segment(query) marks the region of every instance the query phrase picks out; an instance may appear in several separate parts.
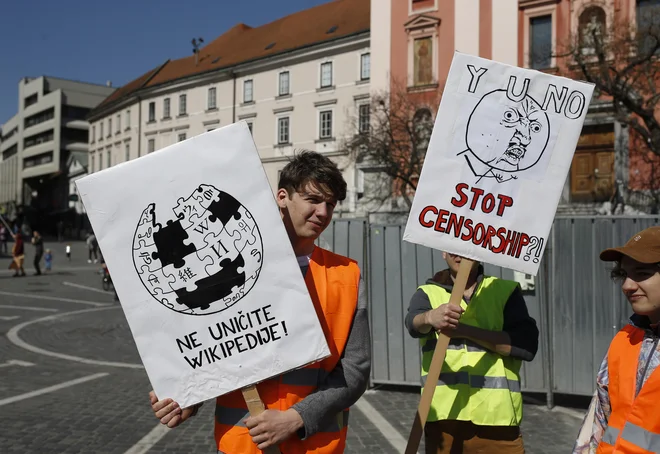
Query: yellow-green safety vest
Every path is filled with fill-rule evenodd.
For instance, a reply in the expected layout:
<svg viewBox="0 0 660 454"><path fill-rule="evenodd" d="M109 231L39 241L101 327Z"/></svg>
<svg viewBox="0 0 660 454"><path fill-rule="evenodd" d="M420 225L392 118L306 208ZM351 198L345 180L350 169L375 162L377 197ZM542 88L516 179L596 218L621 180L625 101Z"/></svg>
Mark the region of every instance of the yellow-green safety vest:
<svg viewBox="0 0 660 454"><path fill-rule="evenodd" d="M433 398L427 421L452 420L470 421L476 425L497 426L519 426L522 419L522 399L519 373L521 365L520 360L494 353L466 339L451 339L442 368L441 373ZM518 284L516 282L485 276L467 305L462 299L461 306L464 310L460 322L464 324L492 331L501 331L503 327L503 313L505 304ZM438 336L435 332L420 339L422 351L422 384L425 383ZM436 284L426 284L418 287L426 293L434 309L449 302L451 293Z"/></svg>

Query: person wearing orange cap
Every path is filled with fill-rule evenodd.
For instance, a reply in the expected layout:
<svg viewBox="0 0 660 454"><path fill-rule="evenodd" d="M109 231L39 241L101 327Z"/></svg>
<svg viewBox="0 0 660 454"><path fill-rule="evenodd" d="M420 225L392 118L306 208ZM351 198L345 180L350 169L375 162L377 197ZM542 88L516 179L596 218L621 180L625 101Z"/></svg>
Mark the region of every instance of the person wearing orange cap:
<svg viewBox="0 0 660 454"><path fill-rule="evenodd" d="M660 225L638 232L622 247L606 249L599 254L602 261L615 262L611 277L619 283L634 312L629 323L616 334L597 375L597 390L573 451L574 454L598 453L644 454L660 452L660 367L659 325L660 321Z"/></svg>

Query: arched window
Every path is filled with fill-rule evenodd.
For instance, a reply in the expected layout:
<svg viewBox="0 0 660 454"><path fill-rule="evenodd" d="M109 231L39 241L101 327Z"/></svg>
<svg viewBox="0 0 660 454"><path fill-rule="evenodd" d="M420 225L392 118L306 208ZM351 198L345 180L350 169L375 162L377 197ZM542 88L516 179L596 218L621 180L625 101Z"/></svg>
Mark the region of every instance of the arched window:
<svg viewBox="0 0 660 454"><path fill-rule="evenodd" d="M605 12L601 7L595 6L590 6L583 11L579 17L579 44L583 55L591 55L595 53L596 45L605 36L606 30L606 16Z"/></svg>

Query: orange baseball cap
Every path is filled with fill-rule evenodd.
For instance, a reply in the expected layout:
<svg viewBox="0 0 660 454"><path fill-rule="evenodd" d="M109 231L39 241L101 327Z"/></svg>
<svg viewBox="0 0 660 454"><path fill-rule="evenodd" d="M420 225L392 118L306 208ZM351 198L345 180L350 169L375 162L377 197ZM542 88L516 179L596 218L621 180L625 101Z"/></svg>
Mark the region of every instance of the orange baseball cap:
<svg viewBox="0 0 660 454"><path fill-rule="evenodd" d="M622 256L626 256L638 262L646 264L660 263L660 226L655 226L646 229L636 234L622 247L606 249L599 254L602 261L620 261Z"/></svg>

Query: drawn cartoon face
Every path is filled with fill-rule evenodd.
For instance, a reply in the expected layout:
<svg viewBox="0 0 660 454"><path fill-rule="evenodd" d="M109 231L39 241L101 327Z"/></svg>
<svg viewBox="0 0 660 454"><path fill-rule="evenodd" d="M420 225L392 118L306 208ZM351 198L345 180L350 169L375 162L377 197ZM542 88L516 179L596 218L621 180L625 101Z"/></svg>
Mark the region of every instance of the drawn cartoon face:
<svg viewBox="0 0 660 454"><path fill-rule="evenodd" d="M484 96L473 110L468 123L466 137L467 144L472 153L481 161L490 167L506 172L518 172L529 168L536 164L545 150L549 140L550 126L548 117L539 104L530 96L526 96L519 102L512 101L507 96L505 90L496 90Z"/></svg>

